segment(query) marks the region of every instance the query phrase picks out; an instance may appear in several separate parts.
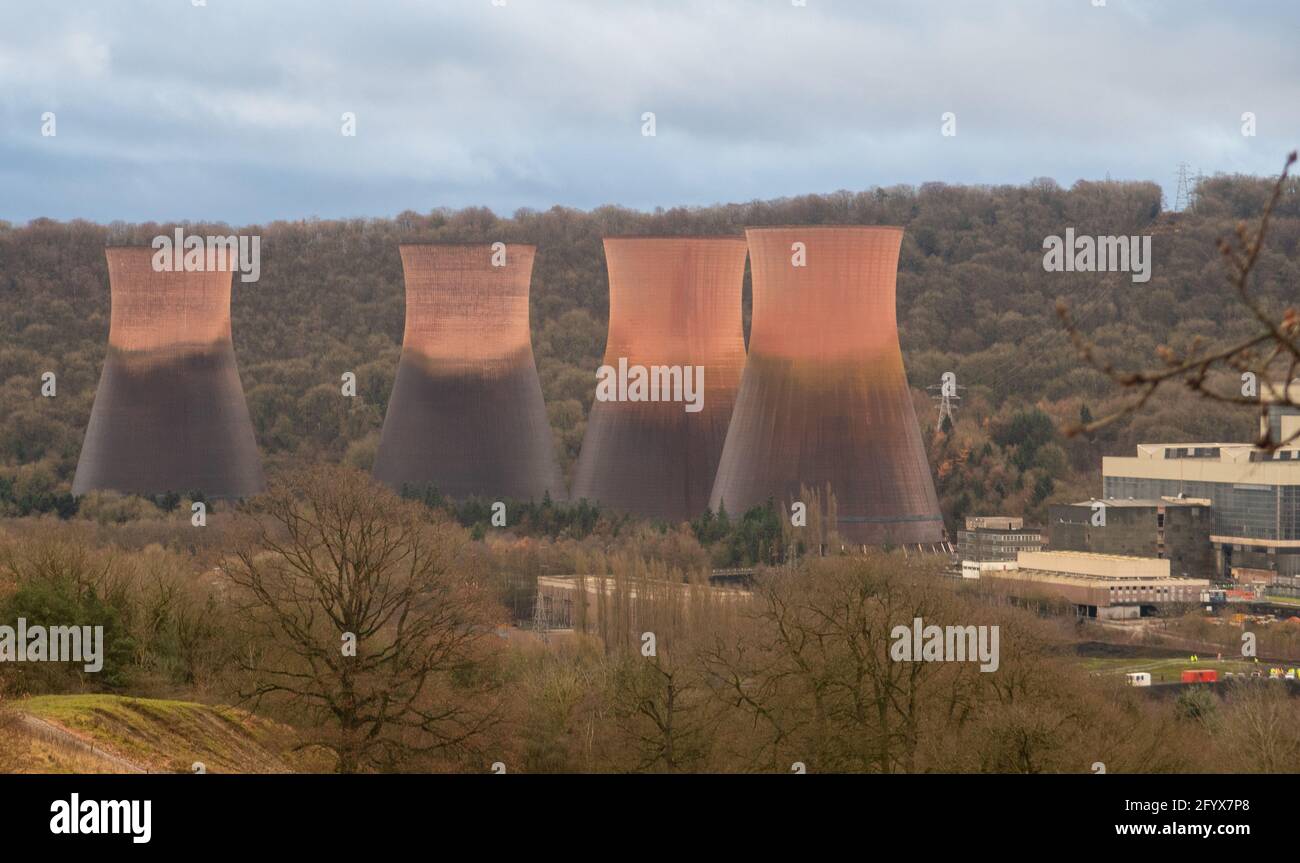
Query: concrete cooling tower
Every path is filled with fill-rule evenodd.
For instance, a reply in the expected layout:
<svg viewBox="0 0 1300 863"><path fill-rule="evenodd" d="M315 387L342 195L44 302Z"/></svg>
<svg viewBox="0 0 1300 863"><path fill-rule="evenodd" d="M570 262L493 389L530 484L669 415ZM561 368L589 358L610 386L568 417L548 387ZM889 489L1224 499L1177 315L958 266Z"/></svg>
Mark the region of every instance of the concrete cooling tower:
<svg viewBox="0 0 1300 863"><path fill-rule="evenodd" d="M230 306L232 271L154 272L152 249L145 247L111 247L106 250L111 296L109 345L72 488L76 496L96 489L149 495L200 491L210 498L243 498L264 490L260 458L237 369L231 334Z"/></svg>
<svg viewBox="0 0 1300 863"><path fill-rule="evenodd" d="M529 290L535 247L512 244L496 250L489 244L470 245L402 245L400 249L406 285L406 317L402 353L374 465L375 478L395 488L432 486L455 500L473 496L493 500L541 500L548 492L555 501L565 497L533 354L529 326Z"/></svg>
<svg viewBox="0 0 1300 863"><path fill-rule="evenodd" d="M753 285L752 325L748 359L711 497L711 506L736 514L771 497L778 506L800 499L800 488L822 489L828 482L836 498L839 534L853 545L942 543L945 531L904 371L895 318L896 271L903 231L896 227L776 227L747 229Z"/></svg>
<svg viewBox="0 0 1300 863"><path fill-rule="evenodd" d="M745 363L741 300L746 250L744 237L607 238L604 242L610 285L609 328L603 368L630 382L643 370L651 391L640 394L632 383L622 389L624 398L601 401L599 385L574 475L572 498L593 500L618 511L675 522L694 518L705 511Z"/></svg>

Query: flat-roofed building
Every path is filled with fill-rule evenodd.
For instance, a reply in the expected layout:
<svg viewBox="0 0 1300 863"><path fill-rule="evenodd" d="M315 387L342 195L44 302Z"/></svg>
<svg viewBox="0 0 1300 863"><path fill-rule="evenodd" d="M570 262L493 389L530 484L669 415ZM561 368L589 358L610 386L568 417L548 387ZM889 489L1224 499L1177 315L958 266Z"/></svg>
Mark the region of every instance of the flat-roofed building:
<svg viewBox="0 0 1300 863"><path fill-rule="evenodd" d="M1225 580L1234 566L1273 570L1287 579L1300 578L1300 446L1293 444L1271 453L1246 443L1202 443L1198 444L1140 444L1134 457L1104 457L1103 462L1103 497L1109 499L1199 498L1211 501L1213 514L1210 541L1216 553L1216 575Z"/></svg>
<svg viewBox="0 0 1300 863"><path fill-rule="evenodd" d="M1052 551L1076 551L1169 559L1173 576L1214 578L1216 574L1215 555L1209 539L1213 522L1212 508L1209 500L1192 498L1164 498L1155 500L1099 499L1050 506L1047 529L1048 545Z"/></svg>
<svg viewBox="0 0 1300 863"><path fill-rule="evenodd" d="M610 575L560 575L538 577L535 622L539 629L570 629L607 636L614 630L640 631L639 626L652 628L658 621L673 625L693 616L700 619L735 608L752 597L752 591L743 588L718 586L707 583L689 583L647 578L621 578Z"/></svg>
<svg viewBox="0 0 1300 863"><path fill-rule="evenodd" d="M1010 516L974 516L965 518L966 530L982 529L1019 530L1023 528L1023 518Z"/></svg>
<svg viewBox="0 0 1300 863"><path fill-rule="evenodd" d="M961 560L961 573L963 578L972 579L977 579L991 572L999 572L1017 568L1016 561L989 561Z"/></svg>
<svg viewBox="0 0 1300 863"><path fill-rule="evenodd" d="M1021 518L1004 516L980 516L966 518L965 529L958 531L957 558L964 562L1014 561L1019 551L1040 551L1043 546L1043 536L1040 528L1025 528Z"/></svg>
<svg viewBox="0 0 1300 863"><path fill-rule="evenodd" d="M1162 605L1199 602L1201 592L1209 587L1209 580L1171 577L1169 559L1069 551L1020 552L1014 569L981 572L981 579L1006 590L1009 594L1026 599L1060 599L1075 606L1080 616L1114 619L1131 619L1151 614Z"/></svg>
<svg viewBox="0 0 1300 863"><path fill-rule="evenodd" d="M1273 442L1278 443L1286 442L1295 443L1300 436L1300 379L1290 382L1284 393L1282 386L1265 384L1262 388L1262 400L1268 405L1265 413L1261 418L1261 433L1266 433Z"/></svg>

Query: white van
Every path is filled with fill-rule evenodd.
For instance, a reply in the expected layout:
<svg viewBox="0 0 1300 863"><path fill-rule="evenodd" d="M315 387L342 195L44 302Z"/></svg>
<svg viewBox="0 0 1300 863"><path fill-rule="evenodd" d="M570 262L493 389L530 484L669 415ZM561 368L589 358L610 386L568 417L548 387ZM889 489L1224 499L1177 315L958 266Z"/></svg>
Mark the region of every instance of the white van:
<svg viewBox="0 0 1300 863"><path fill-rule="evenodd" d="M1138 687L1147 687L1151 686L1151 674L1146 672L1139 672L1137 673L1127 673L1126 677L1128 685Z"/></svg>

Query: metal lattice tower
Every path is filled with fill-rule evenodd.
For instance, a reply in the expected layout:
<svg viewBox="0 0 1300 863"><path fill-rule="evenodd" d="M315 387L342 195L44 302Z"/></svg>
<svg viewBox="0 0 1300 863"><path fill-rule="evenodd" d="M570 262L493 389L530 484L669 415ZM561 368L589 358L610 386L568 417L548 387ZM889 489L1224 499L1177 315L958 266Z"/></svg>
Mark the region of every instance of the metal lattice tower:
<svg viewBox="0 0 1300 863"><path fill-rule="evenodd" d="M532 622L533 629L543 642L549 641L548 632L551 627L551 621L550 617L544 610L543 598L539 590L534 597L533 621Z"/></svg>
<svg viewBox="0 0 1300 863"><path fill-rule="evenodd" d="M1178 179L1174 210L1180 213L1189 209L1194 205L1194 184L1191 173L1190 166L1184 162L1180 162L1177 167L1177 175Z"/></svg>
<svg viewBox="0 0 1300 863"><path fill-rule="evenodd" d="M955 412L962 397L954 390L965 390L966 386L954 386L950 388L945 385L931 385L926 389L939 391L931 397L939 404L938 418L936 424L936 432L942 432L945 418L955 427Z"/></svg>

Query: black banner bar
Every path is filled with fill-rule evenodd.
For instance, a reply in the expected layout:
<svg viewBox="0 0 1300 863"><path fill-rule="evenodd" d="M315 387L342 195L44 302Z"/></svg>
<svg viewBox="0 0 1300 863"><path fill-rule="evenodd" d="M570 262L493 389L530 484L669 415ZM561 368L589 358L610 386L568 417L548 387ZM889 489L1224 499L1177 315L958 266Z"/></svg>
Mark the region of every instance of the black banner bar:
<svg viewBox="0 0 1300 863"><path fill-rule="evenodd" d="M1293 777L1218 775L1170 776L1081 775L1063 776L859 776L813 774L782 776L616 776L464 775L266 776L0 776L5 847L43 846L75 853L79 847L109 849L128 855L160 849L214 852L265 849L378 852L385 847L417 846L435 853L515 854L525 852L610 854L665 843L684 849L770 852L779 847L810 850L825 842L867 850L907 845L929 853L942 848L973 849L972 842L1048 843L1042 847L1140 844L1147 849L1180 849L1193 842L1228 851L1248 843L1285 841L1300 836Z"/></svg>

